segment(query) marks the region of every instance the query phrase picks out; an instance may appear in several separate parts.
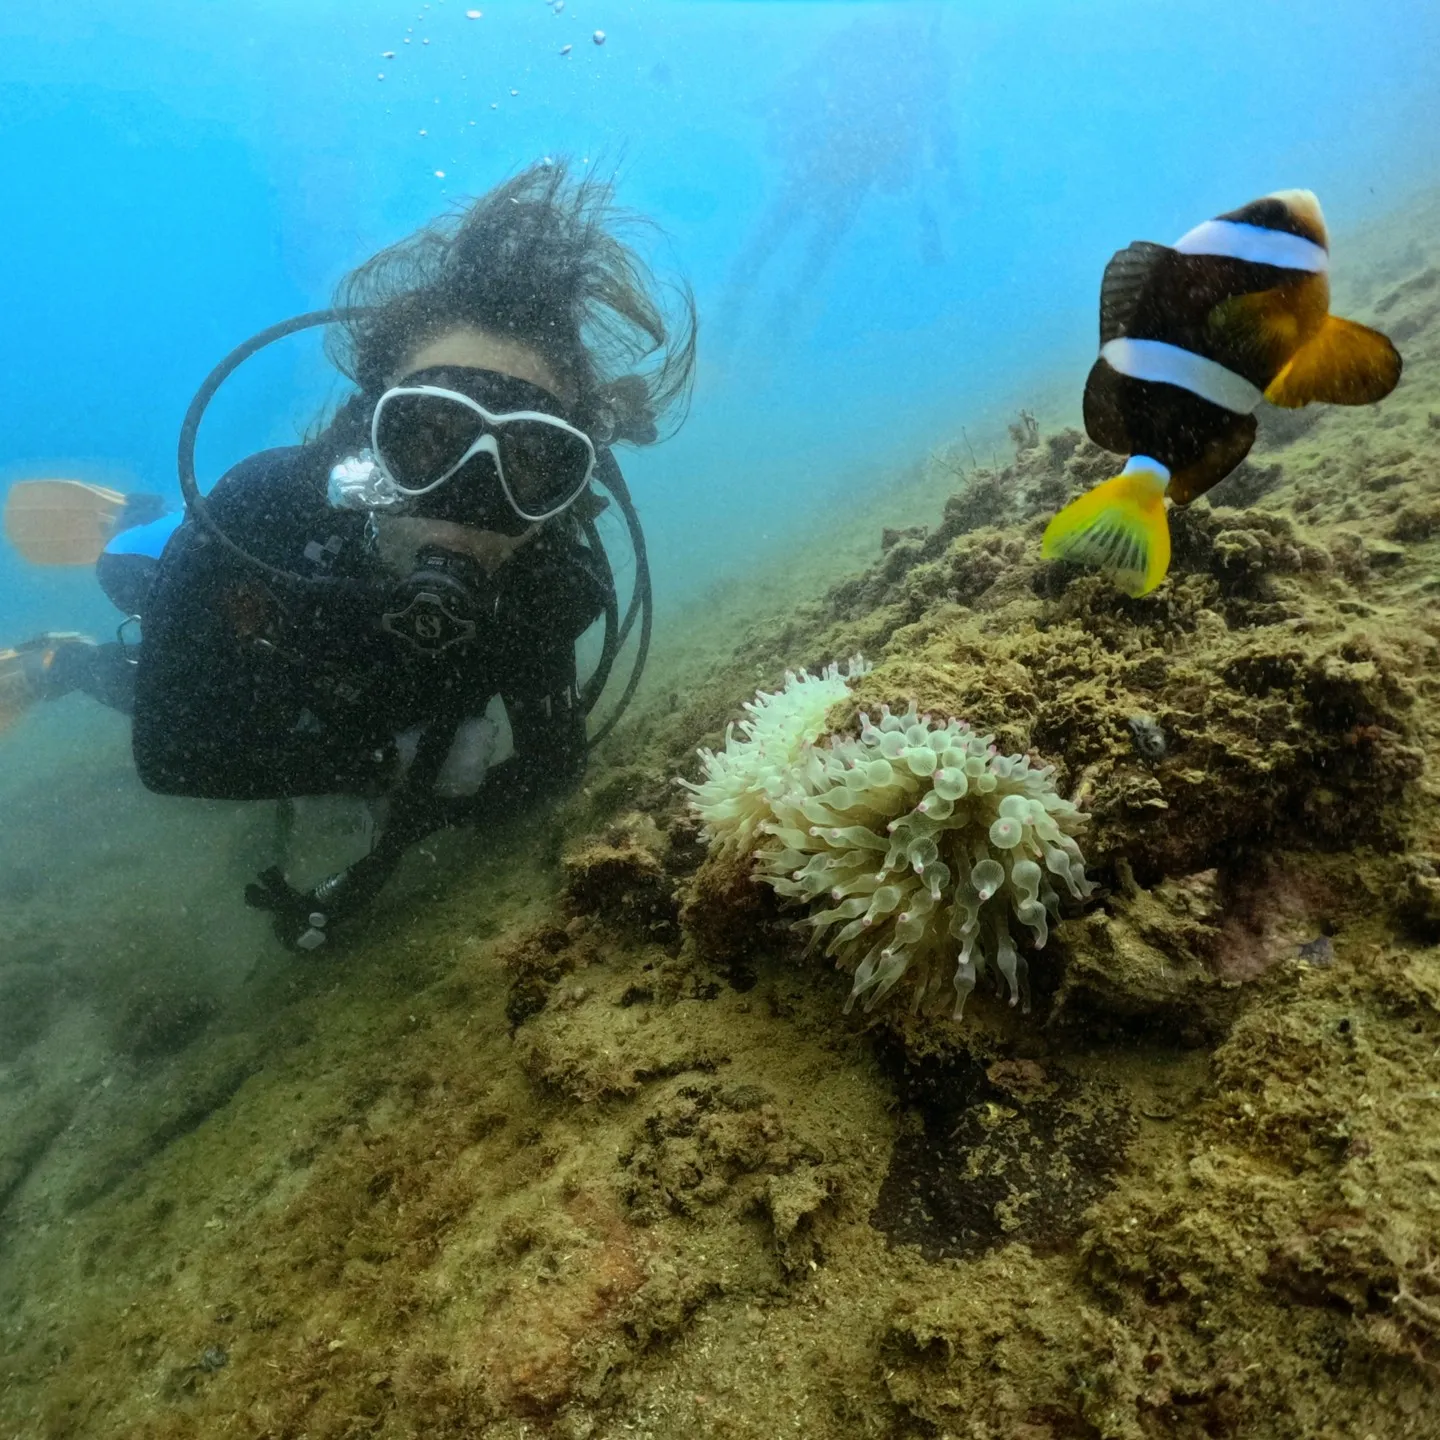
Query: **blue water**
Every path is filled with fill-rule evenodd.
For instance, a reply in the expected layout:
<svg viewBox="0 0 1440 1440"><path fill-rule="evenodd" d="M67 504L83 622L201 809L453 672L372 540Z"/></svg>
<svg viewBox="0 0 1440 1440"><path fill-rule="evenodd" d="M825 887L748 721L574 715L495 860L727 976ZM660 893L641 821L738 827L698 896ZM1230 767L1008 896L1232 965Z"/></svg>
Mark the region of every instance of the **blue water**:
<svg viewBox="0 0 1440 1440"><path fill-rule="evenodd" d="M174 434L192 389L228 347L274 319L322 304L349 265L544 154L619 167L622 199L665 227L669 262L694 283L703 325L693 416L677 440L627 461L649 533L662 609L747 562L758 544L802 543L808 521L845 504L858 480L907 461L1055 376L1081 375L1093 342L1096 284L1106 256L1133 237L1171 239L1197 220L1279 186L1316 188L1337 233L1393 208L1436 175L1440 101L1434 81L1440 14L1430 3L1178 3L861 4L571 0L558 15L541 0L481 0L478 21L456 0L407 5L388 0L144 0L143 4L44 1L0 7L0 147L6 194L0 302L7 338L0 485L30 475L71 475L174 493ZM202 455L211 476L248 449L293 438L333 392L315 348L299 341L218 404ZM1 629L16 637L45 625L110 626L110 612L84 574L27 571L0 556Z"/></svg>

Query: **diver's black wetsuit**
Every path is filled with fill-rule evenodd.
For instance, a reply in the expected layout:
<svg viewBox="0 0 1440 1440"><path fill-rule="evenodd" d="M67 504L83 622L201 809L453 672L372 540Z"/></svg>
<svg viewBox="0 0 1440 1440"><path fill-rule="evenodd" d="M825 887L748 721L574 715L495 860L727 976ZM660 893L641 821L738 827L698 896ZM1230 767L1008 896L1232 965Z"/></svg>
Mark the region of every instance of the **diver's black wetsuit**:
<svg viewBox="0 0 1440 1440"><path fill-rule="evenodd" d="M360 592L278 583L234 557L191 521L180 527L164 550L143 610L143 640L134 672L133 748L140 779L152 791L209 798L254 799L337 793L391 794L394 804L380 842L326 905L331 919L368 899L413 840L446 823L494 819L574 780L585 763L585 719L577 695L575 641L605 609L605 585L576 520L564 515L517 549L495 575L476 638L427 656L380 627L384 590ZM318 445L265 451L232 468L209 497L209 510L225 534L268 565L304 576L334 575L395 584L366 539L366 513L330 508L325 491L334 448ZM515 756L493 768L473 798L447 801L434 796L434 782L462 719L480 715L496 693L505 701ZM416 757L397 792L397 734L419 727L422 732Z"/></svg>

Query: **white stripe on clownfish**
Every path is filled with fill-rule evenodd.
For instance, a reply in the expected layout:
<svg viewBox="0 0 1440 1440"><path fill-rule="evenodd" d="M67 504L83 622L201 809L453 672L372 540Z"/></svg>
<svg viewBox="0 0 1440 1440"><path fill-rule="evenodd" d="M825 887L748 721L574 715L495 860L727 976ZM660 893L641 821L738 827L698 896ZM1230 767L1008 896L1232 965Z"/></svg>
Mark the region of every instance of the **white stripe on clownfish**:
<svg viewBox="0 0 1440 1440"><path fill-rule="evenodd" d="M1263 392L1241 376L1214 361L1190 351L1161 341L1122 337L1111 340L1101 348L1100 355L1116 372L1138 380L1169 384L1185 390L1209 402L1238 414L1250 414L1259 404Z"/></svg>
<svg viewBox="0 0 1440 1440"><path fill-rule="evenodd" d="M1181 237L1171 248L1182 254L1219 256L1282 268L1321 273L1328 271L1330 258L1324 247L1298 235L1234 221L1212 219L1198 225Z"/></svg>
<svg viewBox="0 0 1440 1440"><path fill-rule="evenodd" d="M1129 458L1120 473L1128 475L1139 473L1156 474L1164 484L1168 484L1172 476L1170 469L1154 457L1137 453Z"/></svg>

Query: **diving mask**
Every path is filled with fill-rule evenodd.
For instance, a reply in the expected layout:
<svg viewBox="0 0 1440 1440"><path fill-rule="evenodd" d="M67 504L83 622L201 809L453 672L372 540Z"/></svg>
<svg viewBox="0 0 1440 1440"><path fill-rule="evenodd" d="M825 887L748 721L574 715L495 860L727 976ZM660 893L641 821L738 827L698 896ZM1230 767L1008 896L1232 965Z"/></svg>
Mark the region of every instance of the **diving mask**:
<svg viewBox="0 0 1440 1440"><path fill-rule="evenodd" d="M445 488L483 456L509 509L521 520L532 525L562 512L582 494L593 476L596 457L591 438L548 407L557 404L546 390L515 377L479 370L445 367L420 372L381 394L371 417L371 453L381 479L400 496L412 501ZM483 492L472 496L444 496L445 518L466 519L489 508ZM465 476L486 491L488 475Z"/></svg>

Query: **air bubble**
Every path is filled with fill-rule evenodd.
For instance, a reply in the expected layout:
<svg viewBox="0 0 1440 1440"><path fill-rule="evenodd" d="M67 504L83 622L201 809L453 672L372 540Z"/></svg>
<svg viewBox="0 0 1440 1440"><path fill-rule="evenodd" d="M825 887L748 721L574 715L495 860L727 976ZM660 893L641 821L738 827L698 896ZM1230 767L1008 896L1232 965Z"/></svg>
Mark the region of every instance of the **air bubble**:
<svg viewBox="0 0 1440 1440"><path fill-rule="evenodd" d="M606 39L606 33L602 30L596 30L593 34L592 38L593 42L596 46L604 46Z"/></svg>

